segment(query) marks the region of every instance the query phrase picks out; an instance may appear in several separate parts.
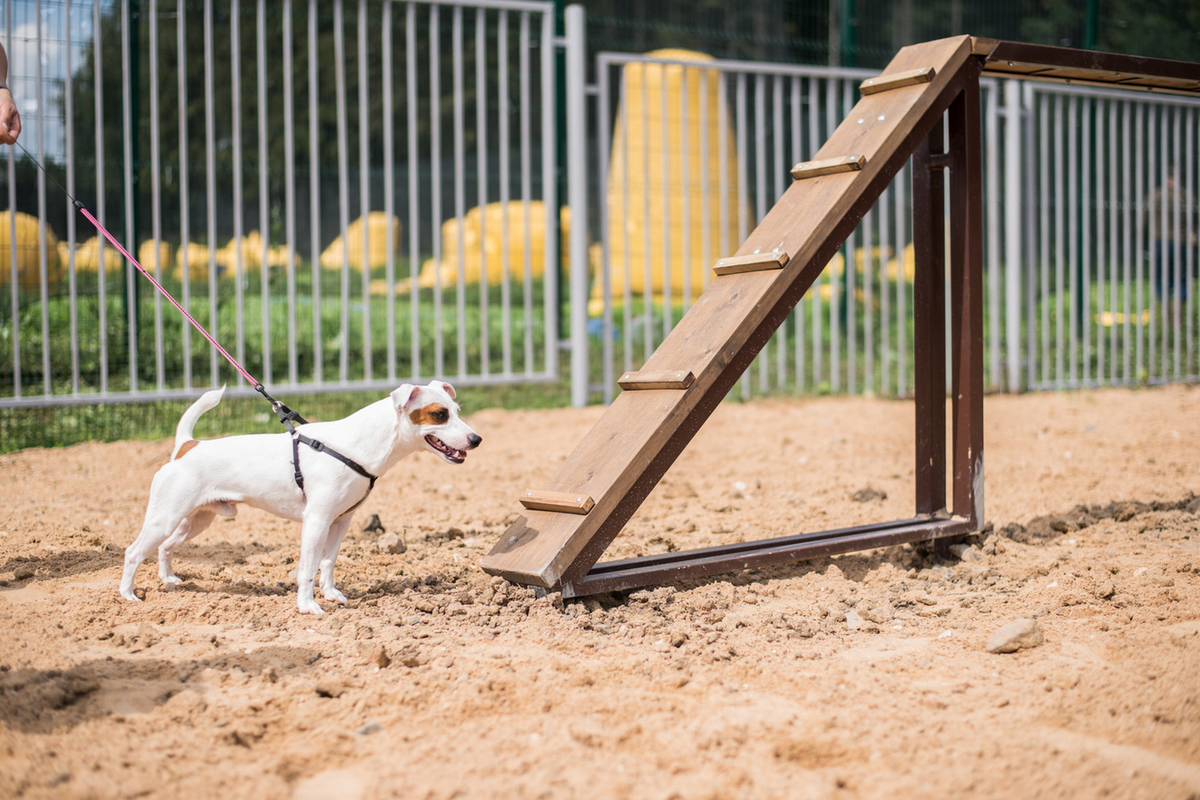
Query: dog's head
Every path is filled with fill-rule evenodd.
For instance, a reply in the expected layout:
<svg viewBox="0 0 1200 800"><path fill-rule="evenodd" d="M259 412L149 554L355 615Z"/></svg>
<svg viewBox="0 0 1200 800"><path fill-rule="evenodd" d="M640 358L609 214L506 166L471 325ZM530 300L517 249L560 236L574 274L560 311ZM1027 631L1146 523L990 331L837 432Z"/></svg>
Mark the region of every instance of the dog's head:
<svg viewBox="0 0 1200 800"><path fill-rule="evenodd" d="M391 393L402 426L410 424L427 449L454 465L464 463L468 451L478 446L482 440L476 432L459 418L459 407L455 402L455 392L451 384L440 381L433 381L424 386L404 384Z"/></svg>

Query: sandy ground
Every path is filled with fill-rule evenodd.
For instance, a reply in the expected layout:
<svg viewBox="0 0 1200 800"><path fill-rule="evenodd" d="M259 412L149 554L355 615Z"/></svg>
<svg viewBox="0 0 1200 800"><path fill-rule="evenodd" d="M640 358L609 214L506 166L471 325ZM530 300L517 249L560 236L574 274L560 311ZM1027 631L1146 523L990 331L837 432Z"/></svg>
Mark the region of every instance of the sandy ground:
<svg viewBox="0 0 1200 800"><path fill-rule="evenodd" d="M602 409L469 414L486 441L460 468L415 455L386 475L357 517L338 564L339 584L351 602L317 619L296 614L292 571L297 554L299 527L248 508L181 548L175 566L185 583L166 592L150 562L138 573L144 604L123 602L116 592L123 550L139 529L152 475L169 456L170 442L97 444L0 456L0 797L515 798L1102 797L1197 798L1200 785L1200 389L1175 388L989 398L986 404L986 507L993 530L957 558L939 561L929 547L899 547L563 604L485 575L477 564L518 511L518 493L541 486ZM832 397L723 405L610 550L609 558L907 517L912 513L912 404ZM1038 620L1045 643L1002 656L985 649L996 629L1020 617ZM372 513L408 544L405 553L381 552L378 533L359 530Z"/></svg>

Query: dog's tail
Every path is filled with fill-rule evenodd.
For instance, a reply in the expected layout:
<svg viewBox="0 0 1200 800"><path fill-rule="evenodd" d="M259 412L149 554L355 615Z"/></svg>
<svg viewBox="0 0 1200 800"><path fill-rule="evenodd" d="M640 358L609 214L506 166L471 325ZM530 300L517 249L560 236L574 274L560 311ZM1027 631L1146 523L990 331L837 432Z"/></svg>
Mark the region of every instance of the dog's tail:
<svg viewBox="0 0 1200 800"><path fill-rule="evenodd" d="M217 406L222 399L225 388L223 385L220 389L211 390L205 393L185 411L180 420L176 429L175 444L171 457L173 461L177 457L182 446L189 441L193 440L193 428L201 415Z"/></svg>

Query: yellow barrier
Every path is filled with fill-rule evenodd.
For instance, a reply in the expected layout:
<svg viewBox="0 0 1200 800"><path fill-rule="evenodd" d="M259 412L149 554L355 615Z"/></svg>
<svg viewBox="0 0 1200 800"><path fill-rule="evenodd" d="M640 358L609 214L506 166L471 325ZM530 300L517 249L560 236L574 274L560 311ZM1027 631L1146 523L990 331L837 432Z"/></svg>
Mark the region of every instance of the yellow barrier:
<svg viewBox="0 0 1200 800"><path fill-rule="evenodd" d="M465 214L461 222L463 271L465 284L478 284L486 271L488 285L499 285L503 279L504 232L507 228L508 268L510 282L524 280L526 249L525 204L522 200L506 203L489 203L481 214L480 207L473 208ZM460 220L451 218L442 224L442 257L440 263L430 259L423 263L417 286L422 289L434 288L439 274L442 287L456 286L458 278ZM530 201L528 205L529 215L529 267L532 278L542 278L545 272L546 211L542 201ZM560 253L564 271L569 267L566 244L570 228L570 209L563 206L560 210ZM408 291L410 286L397 284L397 291Z"/></svg>
<svg viewBox="0 0 1200 800"><path fill-rule="evenodd" d="M626 263L629 267L629 288L636 297L645 292L646 262L652 264L650 292L661 297L668 263L673 297L681 297L685 269L690 277L693 297L700 295L707 272L718 258L732 254L740 242L738 234L739 209L746 210L738 195L736 143L729 113L724 127L726 220L722 223L721 161L722 123L718 72L701 68L711 57L702 53L674 49L650 52L649 56L697 62L697 66L628 63L623 69L623 101L614 130L607 191L608 197L611 282L614 303L622 302L626 284ZM588 309L594 316L602 310L602 283L597 275ZM665 214L669 215L669 230L664 243ZM702 151L702 113L707 149ZM702 179L706 174L708 193L702 193ZM689 253L684 261L685 228ZM684 131L683 100L686 104L686 136ZM667 106L664 119L664 81ZM665 133L667 156L662 153ZM706 236L708 259L704 259Z"/></svg>
<svg viewBox="0 0 1200 800"><path fill-rule="evenodd" d="M375 211L367 215L367 269L385 266L389 249L394 253L398 251L401 238L401 223L396 217L392 218L392 240L388 242L387 231L387 213ZM363 218L359 217L347 227L346 238L348 262L350 268L361 271L364 263L363 252ZM328 269L341 269L343 262L343 248L342 239L340 235L324 250L320 257L321 267Z"/></svg>
<svg viewBox="0 0 1200 800"><path fill-rule="evenodd" d="M15 212L17 268L19 289L23 292L40 292L39 224L36 217L22 212ZM9 286L11 279L12 261L7 255L12 245L13 213L5 211L0 213L0 252L7 256L0 261L0 287ZM45 238L48 286L52 290L57 286L64 274L58 241L48 225L45 230Z"/></svg>

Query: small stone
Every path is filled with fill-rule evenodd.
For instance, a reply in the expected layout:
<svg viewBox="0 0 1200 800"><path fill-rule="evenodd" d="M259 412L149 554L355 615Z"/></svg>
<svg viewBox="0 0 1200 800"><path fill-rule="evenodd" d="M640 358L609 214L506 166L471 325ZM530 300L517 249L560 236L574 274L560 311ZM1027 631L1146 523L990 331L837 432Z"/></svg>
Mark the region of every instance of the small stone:
<svg viewBox="0 0 1200 800"><path fill-rule="evenodd" d="M19 564L13 567L14 580L20 581L34 577L35 571L33 567L27 564Z"/></svg>
<svg viewBox="0 0 1200 800"><path fill-rule="evenodd" d="M864 621L863 617L855 610L850 610L845 613L845 620L848 629L852 631L862 628Z"/></svg>
<svg viewBox="0 0 1200 800"><path fill-rule="evenodd" d="M355 734L361 736L368 736L381 731L382 727L376 722L369 722L361 728L355 731Z"/></svg>
<svg viewBox="0 0 1200 800"><path fill-rule="evenodd" d="M886 603L877 607L868 609L861 614L867 620L880 625L888 623L894 618L894 609L890 604Z"/></svg>
<svg viewBox="0 0 1200 800"><path fill-rule="evenodd" d="M383 646L378 646L371 651L367 658L367 662L381 669L388 667L392 661Z"/></svg>
<svg viewBox="0 0 1200 800"><path fill-rule="evenodd" d="M1044 635L1041 625L1034 619L1022 618L1009 623L1000 628L989 640L987 646L988 652L997 654L1015 652L1021 649L1027 649L1039 646L1044 643Z"/></svg>
<svg viewBox="0 0 1200 800"><path fill-rule="evenodd" d="M962 561L970 563L982 563L985 559L981 552L971 545L963 544L954 544L949 547L951 553Z"/></svg>
<svg viewBox="0 0 1200 800"><path fill-rule="evenodd" d="M669 642L672 647L677 648L682 646L688 640L688 635L682 631L675 631L670 634Z"/></svg>
<svg viewBox="0 0 1200 800"><path fill-rule="evenodd" d="M873 487L866 487L855 492L851 498L856 502L863 503L886 500L887 496L886 491Z"/></svg>
<svg viewBox="0 0 1200 800"><path fill-rule="evenodd" d="M396 533L385 533L378 538L378 547L381 552L392 554L402 554L406 552L407 548L402 539Z"/></svg>
<svg viewBox="0 0 1200 800"><path fill-rule="evenodd" d="M341 696L346 690L344 686L340 684L331 682L321 682L316 685L315 691L318 696L329 698L336 698Z"/></svg>
<svg viewBox="0 0 1200 800"><path fill-rule="evenodd" d="M362 530L366 532L385 533L386 530L377 514L372 514L369 517L364 525L363 524Z"/></svg>

